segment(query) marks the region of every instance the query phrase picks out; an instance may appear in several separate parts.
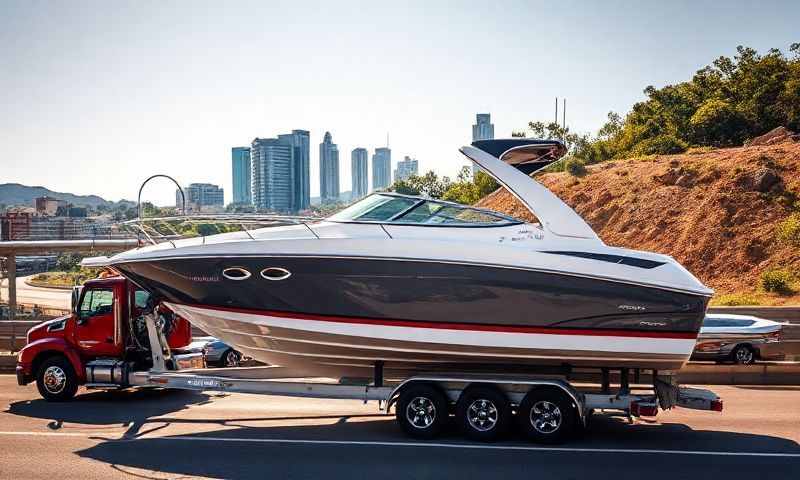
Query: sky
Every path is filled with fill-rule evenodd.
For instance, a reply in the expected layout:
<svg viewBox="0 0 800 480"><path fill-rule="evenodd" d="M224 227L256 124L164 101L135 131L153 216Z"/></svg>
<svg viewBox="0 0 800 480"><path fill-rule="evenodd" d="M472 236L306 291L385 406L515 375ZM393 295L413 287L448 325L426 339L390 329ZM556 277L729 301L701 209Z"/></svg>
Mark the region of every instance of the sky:
<svg viewBox="0 0 800 480"><path fill-rule="evenodd" d="M78 194L97 194L109 200L135 199L142 180L155 173L174 175L183 186L196 181L223 185L227 203L231 198L231 147L248 145L256 137L271 137L297 128L311 131L311 196L319 193L319 144L328 130L339 147L341 191L350 190L350 153L353 148L385 146L388 134L393 166L406 155L419 159L420 170L453 176L467 162L457 149L470 142L475 113L491 113L498 139L525 127L529 121L553 119L554 97L567 98L567 124L573 131L590 132L600 127L609 111L624 113L644 97L643 88L681 82L721 55L733 55L738 44L764 51L775 46L788 53L789 44L800 41L800 2L678 1L558 1L404 1L400 2L226 1L0 1L0 183L14 182ZM142 198L161 205L174 204L174 187L163 179L147 186Z"/></svg>

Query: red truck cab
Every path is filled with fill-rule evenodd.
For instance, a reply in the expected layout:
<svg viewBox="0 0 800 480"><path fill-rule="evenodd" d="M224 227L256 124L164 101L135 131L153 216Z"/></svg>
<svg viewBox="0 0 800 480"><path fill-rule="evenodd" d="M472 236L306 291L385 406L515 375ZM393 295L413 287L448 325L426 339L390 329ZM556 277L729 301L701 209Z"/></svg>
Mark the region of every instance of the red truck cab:
<svg viewBox="0 0 800 480"><path fill-rule="evenodd" d="M128 372L148 368L152 365L150 356L145 323L140 317L152 307L149 293L139 288L123 277L92 279L73 292L72 313L40 324L30 329L27 335L27 345L19 352L16 370L18 382L22 386L35 380L42 396L48 400L67 400L75 394L79 385L125 386ZM191 327L188 321L172 314L162 307L156 307L160 314L169 317L169 326L163 331L170 349L179 349L191 343Z"/></svg>

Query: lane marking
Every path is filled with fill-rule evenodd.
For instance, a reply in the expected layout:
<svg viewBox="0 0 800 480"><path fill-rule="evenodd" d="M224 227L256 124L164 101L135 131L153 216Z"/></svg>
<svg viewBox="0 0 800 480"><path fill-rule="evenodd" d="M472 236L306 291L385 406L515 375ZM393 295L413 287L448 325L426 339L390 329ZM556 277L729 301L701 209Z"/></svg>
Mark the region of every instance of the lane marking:
<svg viewBox="0 0 800 480"><path fill-rule="evenodd" d="M269 438L220 437L192 437L179 435L164 437L132 437L108 440L112 442L136 442L146 440L212 442L239 443L276 444L376 446L385 447L428 447L483 450L549 452L651 454L717 456L800 458L800 453L715 451L650 449L597 448L579 447L543 447L537 446L468 444L425 442L399 442L377 441L289 439ZM24 431L14 432L0 431L0 435L29 436L44 436L55 437L59 436L92 438L95 434L69 432L65 433L49 432L28 432Z"/></svg>
<svg viewBox="0 0 800 480"><path fill-rule="evenodd" d="M90 435L87 433L69 432L50 432L28 431L0 431L0 435L11 436L39 436L56 437L60 436L67 437L80 437L89 438Z"/></svg>

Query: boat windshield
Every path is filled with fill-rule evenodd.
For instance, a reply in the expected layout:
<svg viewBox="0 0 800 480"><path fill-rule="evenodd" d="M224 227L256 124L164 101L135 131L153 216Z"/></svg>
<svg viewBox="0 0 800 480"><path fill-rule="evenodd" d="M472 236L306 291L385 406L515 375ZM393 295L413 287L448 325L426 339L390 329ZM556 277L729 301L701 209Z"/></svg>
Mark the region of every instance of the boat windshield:
<svg viewBox="0 0 800 480"><path fill-rule="evenodd" d="M328 220L338 222L369 222L422 225L469 226L500 226L523 223L519 220L498 213L461 205L454 203L395 194L380 193L371 195L358 202L331 216Z"/></svg>

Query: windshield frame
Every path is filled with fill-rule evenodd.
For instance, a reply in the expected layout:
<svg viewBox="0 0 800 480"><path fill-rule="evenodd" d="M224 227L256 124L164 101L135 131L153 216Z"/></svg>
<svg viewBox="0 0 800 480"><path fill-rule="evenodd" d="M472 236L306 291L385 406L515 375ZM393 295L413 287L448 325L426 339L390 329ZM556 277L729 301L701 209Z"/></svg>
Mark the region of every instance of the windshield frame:
<svg viewBox="0 0 800 480"><path fill-rule="evenodd" d="M374 192L356 201L352 205L373 196L381 196L403 198L414 200L413 204L397 213L387 220L361 220L357 219L347 220L334 219L335 214L328 217L324 221L346 224L373 224L399 226L431 227L440 228L493 228L524 224L526 222L495 211L448 201L419 196L408 195L391 192ZM501 221L490 223L446 223L430 224L414 222L403 222L402 217L425 202L429 202L455 208L476 211L499 219Z"/></svg>

